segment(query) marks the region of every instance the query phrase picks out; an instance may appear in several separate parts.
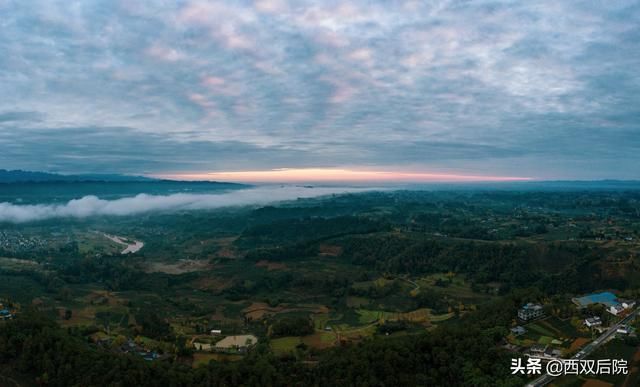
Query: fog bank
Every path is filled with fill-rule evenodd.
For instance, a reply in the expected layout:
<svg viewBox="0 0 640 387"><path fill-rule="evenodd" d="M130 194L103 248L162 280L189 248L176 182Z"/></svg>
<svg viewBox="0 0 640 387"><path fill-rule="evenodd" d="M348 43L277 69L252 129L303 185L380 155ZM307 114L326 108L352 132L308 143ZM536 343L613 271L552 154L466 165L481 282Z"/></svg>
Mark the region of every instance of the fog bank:
<svg viewBox="0 0 640 387"><path fill-rule="evenodd" d="M287 187L259 187L214 194L185 194L157 195L139 194L133 197L129 197L112 200L104 200L92 195L72 200L64 204L52 204L18 205L6 202L0 203L0 222L8 222L17 223L57 218L82 218L107 215L116 216L125 216L158 211L197 210L204 210L225 207L249 205L262 205L270 203L335 194L353 192L361 192L371 189L355 188L325 187L309 188L285 186Z"/></svg>

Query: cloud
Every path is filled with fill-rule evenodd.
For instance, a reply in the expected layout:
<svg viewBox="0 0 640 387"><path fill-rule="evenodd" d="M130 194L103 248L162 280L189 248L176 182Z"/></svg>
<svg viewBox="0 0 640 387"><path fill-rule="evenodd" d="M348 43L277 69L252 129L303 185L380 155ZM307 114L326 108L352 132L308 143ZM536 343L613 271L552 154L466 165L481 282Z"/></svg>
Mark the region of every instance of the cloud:
<svg viewBox="0 0 640 387"><path fill-rule="evenodd" d="M448 168L464 173L485 169L491 174L557 177L556 169L567 178L639 178L637 143L640 83L640 11L638 1L607 3L539 2L381 1L356 0L298 1L270 0L229 2L216 1L76 3L36 0L3 2L3 33L0 37L0 83L3 89L0 112L0 161L13 168L63 168L67 172L110 167L114 172L142 168L157 173L188 168L198 171L227 170L231 164L248 169L317 166L389 165L426 170ZM122 128L119 136L112 136L110 128ZM68 138L77 128L84 128L84 133ZM556 160L556 167L546 165L549 158ZM233 158L232 151L245 152Z"/></svg>
<svg viewBox="0 0 640 387"><path fill-rule="evenodd" d="M468 160L473 163L489 158L500 159L544 152L552 155L557 149L529 149L515 145L507 146L493 145L487 142L471 144L464 142L443 139L437 131L419 141L407 142L400 138L387 137L382 144L375 138L344 142L329 138L310 142L295 142L259 145L236 140L216 141L199 138L198 133L184 132L178 139L125 127L95 127L51 128L28 128L21 131L20 146L14 146L15 133L0 131L0 165L10 169L22 168L32 170L41 169L44 164L48 170L62 172L71 170L81 173L110 173L116 170L128 174L209 171L230 171L285 168L295 165L299 167L338 167L342 165L366 166L403 165L424 162L434 165L453 160ZM193 95L193 100L215 111L217 106L201 95ZM17 166L15 159L26 159ZM238 106L237 109L251 109L246 106ZM564 144L568 139L556 139ZM261 160L260 164L256 165L254 158Z"/></svg>
<svg viewBox="0 0 640 387"><path fill-rule="evenodd" d="M39 121L43 119L44 115L40 113L36 112L11 111L9 112L0 113L0 124L5 123L11 123L19 121Z"/></svg>
<svg viewBox="0 0 640 387"><path fill-rule="evenodd" d="M270 13L274 13L283 12L288 9L288 5L286 1L282 0L258 0L254 2L256 10L261 12Z"/></svg>
<svg viewBox="0 0 640 387"><path fill-rule="evenodd" d="M258 187L217 194L175 194L163 196L140 194L136 196L112 200L104 200L92 195L72 200L65 204L52 204L18 205L5 202L0 204L0 222L20 223L59 218L84 218L96 216L129 216L152 212L167 212L193 210L206 210L227 207L254 205L262 205L270 203L349 192L361 192L365 189L349 188L313 188L291 187Z"/></svg>
<svg viewBox="0 0 640 387"><path fill-rule="evenodd" d="M107 173L115 171L136 174L163 171L183 171L248 168L256 164L248 155L266 160L262 165L273 168L293 163L319 162L323 158L319 152L313 157L303 150L280 145L256 145L251 143L231 140L225 141L212 141L204 139L193 138L194 133L186 132L178 139L157 133L143 132L126 127L71 127L69 128L28 128L21 131L20 146L15 146L15 131L0 131L0 166L11 169L21 168L31 170L43 169L43 164L47 170L62 172L72 170L84 173L98 172ZM18 167L15 163L15 159L23 159Z"/></svg>
<svg viewBox="0 0 640 387"><path fill-rule="evenodd" d="M151 56L158 59L169 62L175 62L180 60L185 59L185 55L177 50L172 48L161 46L163 45L154 44L146 50L146 53Z"/></svg>

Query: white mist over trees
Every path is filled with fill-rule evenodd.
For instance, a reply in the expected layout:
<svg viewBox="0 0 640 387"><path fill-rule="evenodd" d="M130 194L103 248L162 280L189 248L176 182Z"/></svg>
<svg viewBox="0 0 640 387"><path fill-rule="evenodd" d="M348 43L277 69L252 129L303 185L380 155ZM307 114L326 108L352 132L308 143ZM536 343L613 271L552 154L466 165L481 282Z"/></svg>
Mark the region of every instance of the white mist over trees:
<svg viewBox="0 0 640 387"><path fill-rule="evenodd" d="M217 194L185 194L157 195L139 194L133 197L129 197L112 200L104 200L92 195L72 200L64 204L52 204L18 205L5 202L0 204L0 222L8 222L17 223L67 217L76 218L84 218L92 216L124 216L157 211L200 210L249 205L258 205L276 202L334 194L352 192L360 192L366 189L358 188L334 187L316 187L312 188L287 186L283 187L258 187Z"/></svg>

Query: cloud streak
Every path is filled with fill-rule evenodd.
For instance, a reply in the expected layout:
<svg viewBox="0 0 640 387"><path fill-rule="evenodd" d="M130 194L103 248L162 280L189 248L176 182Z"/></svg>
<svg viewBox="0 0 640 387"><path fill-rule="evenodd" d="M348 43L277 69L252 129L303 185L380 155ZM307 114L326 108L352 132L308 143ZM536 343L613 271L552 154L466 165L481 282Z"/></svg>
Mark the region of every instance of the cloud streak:
<svg viewBox="0 0 640 387"><path fill-rule="evenodd" d="M165 212L195 210L208 210L218 208L265 204L327 195L370 190L362 188L336 188L320 187L310 188L286 186L287 187L258 187L217 194L186 194L156 195L140 194L136 196L110 200L104 200L94 196L87 196L69 201L65 204L52 204L18 205L6 202L0 204L0 222L20 223L59 218L86 218L96 216L129 216L153 212Z"/></svg>

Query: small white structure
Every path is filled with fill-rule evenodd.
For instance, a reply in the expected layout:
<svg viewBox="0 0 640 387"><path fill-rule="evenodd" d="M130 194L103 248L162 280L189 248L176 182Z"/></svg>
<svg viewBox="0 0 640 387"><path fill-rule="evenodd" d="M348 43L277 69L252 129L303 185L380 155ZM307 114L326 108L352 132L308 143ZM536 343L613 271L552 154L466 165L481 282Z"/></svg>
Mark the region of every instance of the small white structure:
<svg viewBox="0 0 640 387"><path fill-rule="evenodd" d="M584 322L585 325L590 328L593 327L602 325L602 321L601 321L600 317L594 316L596 317L587 318Z"/></svg>
<svg viewBox="0 0 640 387"><path fill-rule="evenodd" d="M625 309L622 305L618 304L614 304L616 305L611 305L609 309L607 309L608 312L616 316L623 312Z"/></svg>
<svg viewBox="0 0 640 387"><path fill-rule="evenodd" d="M222 331L218 329L212 329L210 332L211 335L218 335L222 334Z"/></svg>
<svg viewBox="0 0 640 387"><path fill-rule="evenodd" d="M616 332L620 334L626 335L630 333L630 331L629 327L625 325L626 326L622 326L617 329Z"/></svg>
<svg viewBox="0 0 640 387"><path fill-rule="evenodd" d="M524 327L520 326L515 326L517 327L511 328L511 332L516 336L518 336L522 335L526 333L526 329Z"/></svg>

